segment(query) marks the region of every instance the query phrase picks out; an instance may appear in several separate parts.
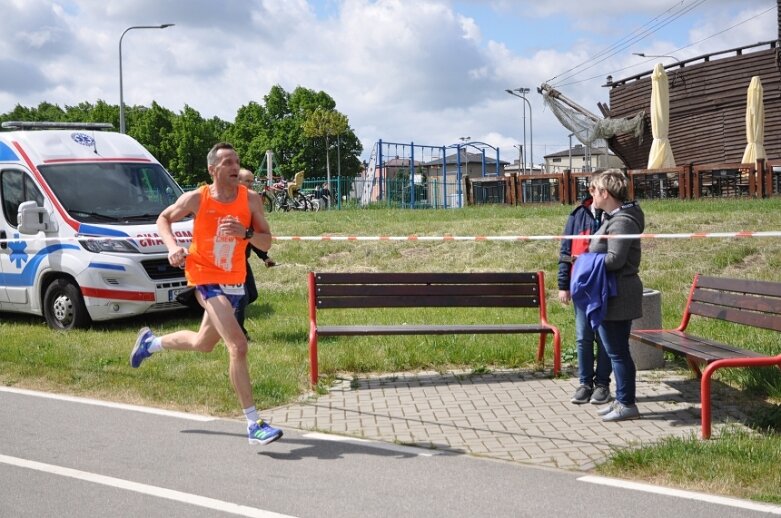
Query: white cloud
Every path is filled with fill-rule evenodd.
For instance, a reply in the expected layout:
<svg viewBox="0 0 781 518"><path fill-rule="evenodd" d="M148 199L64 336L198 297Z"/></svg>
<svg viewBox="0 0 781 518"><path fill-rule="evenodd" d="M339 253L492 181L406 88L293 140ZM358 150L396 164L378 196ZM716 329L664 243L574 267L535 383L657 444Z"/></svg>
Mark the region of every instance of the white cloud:
<svg viewBox="0 0 781 518"><path fill-rule="evenodd" d="M775 9L734 30L709 38L723 29L774 6L767 0L712 0L697 7L698 0L682 2L696 8L664 29L596 64L593 57L669 7L654 0L582 0L574 10L572 0L548 0L544 2L420 0L222 0L14 0L6 4L0 32L0 111L10 111L15 105L36 106L43 101L66 105L103 100L118 105L118 42L123 30L134 25L177 24L165 30L139 29L127 33L123 41L124 102L148 105L153 101L178 112L187 104L206 116L232 120L238 108L252 101L259 102L275 83L290 91L298 85L330 93L368 150L377 139L445 146L466 135L502 148L502 158L511 161L518 157L513 145L522 141L523 103L503 90L520 86L534 88L555 76L567 96L596 113L596 101L607 102L607 90L601 87L607 74L623 78L651 67L630 53L666 54L699 41L674 55L680 59L719 49L727 49L777 37ZM535 160L567 145L567 132L543 106L540 95L531 92L527 124L533 123ZM560 81L571 68L587 63L576 76Z"/></svg>

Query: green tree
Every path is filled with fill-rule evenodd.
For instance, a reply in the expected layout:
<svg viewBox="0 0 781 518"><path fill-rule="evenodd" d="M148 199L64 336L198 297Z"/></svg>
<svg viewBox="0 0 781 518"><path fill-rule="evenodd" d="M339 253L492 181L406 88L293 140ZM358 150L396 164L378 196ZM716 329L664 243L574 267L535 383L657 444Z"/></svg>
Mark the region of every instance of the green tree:
<svg viewBox="0 0 781 518"><path fill-rule="evenodd" d="M346 132L349 126L347 117L333 109L328 110L318 107L312 111L304 122L302 126L305 135L312 138L325 138L326 168L326 182L331 186L330 161L330 138L341 135Z"/></svg>
<svg viewBox="0 0 781 518"><path fill-rule="evenodd" d="M144 145L161 164L170 169L170 165L176 154L176 143L172 140L174 120L176 116L172 111L162 107L154 101L151 107L145 110L136 117L132 126L128 128L128 133L134 138Z"/></svg>
<svg viewBox="0 0 781 518"><path fill-rule="evenodd" d="M189 186L196 185L201 182L209 181L209 177L206 160L206 156L211 146L219 140L221 136L212 134L213 128L209 127L199 113L186 104L181 113L173 119L171 139L175 146L172 159L169 164L169 170L181 185Z"/></svg>

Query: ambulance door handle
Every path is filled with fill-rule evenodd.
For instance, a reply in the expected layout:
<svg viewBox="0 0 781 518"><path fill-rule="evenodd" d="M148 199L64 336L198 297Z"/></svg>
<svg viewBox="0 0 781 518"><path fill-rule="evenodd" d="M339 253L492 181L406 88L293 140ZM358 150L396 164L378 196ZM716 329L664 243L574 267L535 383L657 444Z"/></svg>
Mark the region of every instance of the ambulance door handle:
<svg viewBox="0 0 781 518"><path fill-rule="evenodd" d="M0 249L6 249L7 247L7 241L6 243L7 236L6 231L2 230L4 231L0 231L0 240Z"/></svg>

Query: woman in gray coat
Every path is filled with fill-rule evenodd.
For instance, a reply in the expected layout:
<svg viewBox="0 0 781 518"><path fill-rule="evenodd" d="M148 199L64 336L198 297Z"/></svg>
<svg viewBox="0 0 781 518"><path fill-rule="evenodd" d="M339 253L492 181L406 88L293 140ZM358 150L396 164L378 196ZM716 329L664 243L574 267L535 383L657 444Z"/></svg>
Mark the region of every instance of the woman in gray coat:
<svg viewBox="0 0 781 518"><path fill-rule="evenodd" d="M629 350L629 338L632 320L642 316L643 285L638 274L641 260L641 243L639 238L607 238L591 240L590 253L605 253L605 271L616 276L617 296L608 298L607 313L597 331L610 358L616 384L615 399L612 404L597 411L604 421L618 421L638 418L639 414L635 399L636 387L636 369ZM616 236L641 234L644 229L644 214L637 202L626 202L628 179L620 169L610 169L595 177L591 193L594 206L604 211L604 222L595 235Z"/></svg>

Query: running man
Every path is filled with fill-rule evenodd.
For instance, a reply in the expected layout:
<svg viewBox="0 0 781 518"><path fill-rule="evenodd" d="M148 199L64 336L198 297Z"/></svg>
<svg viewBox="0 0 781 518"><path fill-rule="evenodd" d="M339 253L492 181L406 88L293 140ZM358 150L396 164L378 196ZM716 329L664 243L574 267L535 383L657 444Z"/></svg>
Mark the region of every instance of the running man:
<svg viewBox="0 0 781 518"><path fill-rule="evenodd" d="M267 251L271 245L271 231L264 215L262 200L258 193L247 189L239 183L239 158L233 147L226 143L217 143L207 154L207 166L213 183L184 194L161 213L157 220L158 231L168 250L168 260L172 266L184 267L188 284L195 286L197 301L206 309L198 332L183 330L157 337L147 326L141 329L130 357L131 367L138 368L143 361L154 353L168 350L211 352L221 338L229 351L229 377L248 422L249 444L268 444L282 437L282 430L274 428L260 418L254 403L247 359L248 345L247 340L234 314L234 310L244 296L245 264L245 249L248 244ZM179 245L172 231L172 224L191 214L195 214L192 243L189 251Z"/></svg>

